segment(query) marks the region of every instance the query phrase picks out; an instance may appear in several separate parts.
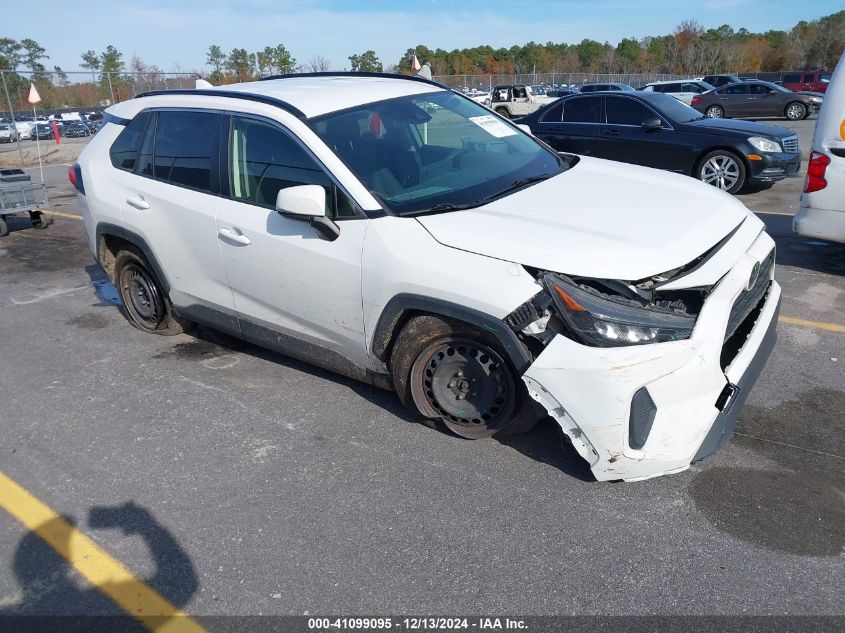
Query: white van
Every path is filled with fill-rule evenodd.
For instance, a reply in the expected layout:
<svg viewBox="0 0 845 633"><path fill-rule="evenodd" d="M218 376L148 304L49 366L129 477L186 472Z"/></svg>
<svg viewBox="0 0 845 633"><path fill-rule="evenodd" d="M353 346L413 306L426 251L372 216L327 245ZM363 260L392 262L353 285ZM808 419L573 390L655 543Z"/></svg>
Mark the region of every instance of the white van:
<svg viewBox="0 0 845 633"><path fill-rule="evenodd" d="M845 55L842 56L834 72L818 117L799 211L794 219L793 228L796 233L806 236L845 244Z"/></svg>

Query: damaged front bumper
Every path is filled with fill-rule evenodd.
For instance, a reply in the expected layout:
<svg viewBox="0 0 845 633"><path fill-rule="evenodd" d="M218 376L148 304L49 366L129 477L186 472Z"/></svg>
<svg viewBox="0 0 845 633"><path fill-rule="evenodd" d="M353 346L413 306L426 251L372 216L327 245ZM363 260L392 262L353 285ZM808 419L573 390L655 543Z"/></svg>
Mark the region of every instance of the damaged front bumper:
<svg viewBox="0 0 845 633"><path fill-rule="evenodd" d="M599 348L586 346L558 334L522 376L529 392L561 426L598 480L637 480L686 470L691 463L710 454L730 438L742 405L774 346L781 291L770 270L766 291L738 331L743 340L738 345L735 338L725 340L733 305L751 288L755 265L764 260L775 246L769 236L763 233L710 293L698 317L692 336L685 340L638 346Z"/></svg>

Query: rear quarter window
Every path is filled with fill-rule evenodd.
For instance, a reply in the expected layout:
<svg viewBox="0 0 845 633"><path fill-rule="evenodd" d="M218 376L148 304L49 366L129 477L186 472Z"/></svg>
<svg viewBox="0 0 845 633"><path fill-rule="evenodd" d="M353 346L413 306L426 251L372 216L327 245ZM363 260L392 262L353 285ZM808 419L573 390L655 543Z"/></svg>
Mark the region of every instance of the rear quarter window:
<svg viewBox="0 0 845 633"><path fill-rule="evenodd" d="M136 166L139 151L143 135L151 115L149 112L141 112L130 121L111 146L110 155L112 165L116 168L132 172Z"/></svg>

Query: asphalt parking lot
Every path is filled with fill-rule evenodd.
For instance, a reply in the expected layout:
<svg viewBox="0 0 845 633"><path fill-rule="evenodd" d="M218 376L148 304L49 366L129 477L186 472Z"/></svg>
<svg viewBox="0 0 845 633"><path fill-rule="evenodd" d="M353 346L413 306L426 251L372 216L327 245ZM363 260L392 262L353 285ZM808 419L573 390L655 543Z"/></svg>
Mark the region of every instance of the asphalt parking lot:
<svg viewBox="0 0 845 633"><path fill-rule="evenodd" d="M798 238L790 232L802 182L798 177L740 199L762 218L777 243L777 278L784 290L778 345L742 412L739 432L727 446L686 472L632 484L597 483L549 419L525 437L470 442L409 422L396 396L204 329L171 338L147 336L129 326L119 312L114 290L92 260L64 178L65 166L47 168L55 221L45 232L31 229L26 219L10 219L11 235L0 240L0 472L78 528L105 552L175 606L194 616L265 614L521 614L844 615L845 565L845 247ZM121 614L104 588L93 586L11 514L0 511L0 615ZM806 157L814 121L796 123Z"/></svg>

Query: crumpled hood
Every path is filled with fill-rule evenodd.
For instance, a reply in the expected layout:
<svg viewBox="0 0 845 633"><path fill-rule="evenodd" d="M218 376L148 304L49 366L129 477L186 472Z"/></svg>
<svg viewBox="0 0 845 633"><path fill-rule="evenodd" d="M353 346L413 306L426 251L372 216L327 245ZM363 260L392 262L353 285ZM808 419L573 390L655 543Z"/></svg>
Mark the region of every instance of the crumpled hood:
<svg viewBox="0 0 845 633"><path fill-rule="evenodd" d="M417 217L419 221L438 242L450 247L546 270L573 275L630 280L637 280L665 272L688 263L719 242L748 216L748 210L730 195L694 179L657 170L583 156L575 166L561 174L479 208Z"/></svg>

